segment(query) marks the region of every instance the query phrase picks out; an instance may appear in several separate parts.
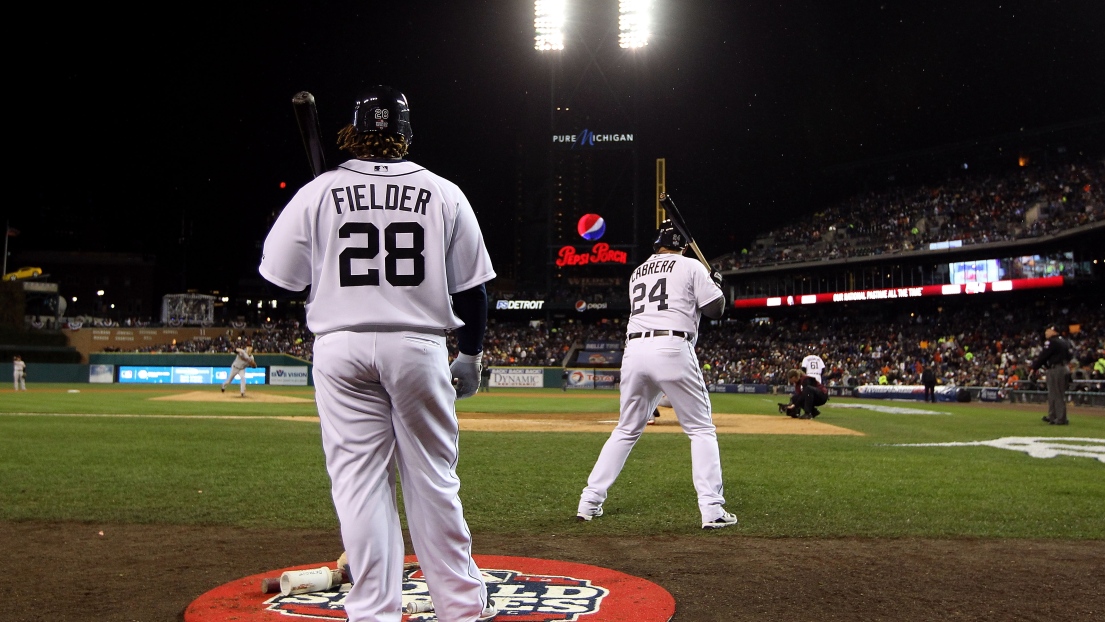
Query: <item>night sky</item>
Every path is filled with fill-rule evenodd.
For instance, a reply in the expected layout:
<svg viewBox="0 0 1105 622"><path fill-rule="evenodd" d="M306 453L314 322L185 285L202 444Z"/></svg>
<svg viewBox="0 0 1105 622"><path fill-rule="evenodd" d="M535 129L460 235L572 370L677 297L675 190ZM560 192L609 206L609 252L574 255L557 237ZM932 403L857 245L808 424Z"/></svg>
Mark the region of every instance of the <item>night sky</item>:
<svg viewBox="0 0 1105 622"><path fill-rule="evenodd" d="M570 97L575 82L611 87L611 98L593 97L587 88L573 107L635 121L640 142L645 220L652 220L652 161L666 158L668 187L686 214L700 247L711 257L736 249L762 231L813 211L830 199L824 169L972 140L1097 119L1105 114L1105 5L1099 0L868 2L656 0L651 44L633 52L617 48L617 0L579 0L559 61L533 50L532 1L440 2L206 3L130 6L39 6L11 26L27 26L27 40L8 64L16 85L8 106L16 147L8 152L15 198L3 207L10 224L22 233L10 240L9 270L29 250L119 251L157 255L166 294L192 289L233 292L242 277L253 278L270 217L311 177L290 102L298 90L315 94L331 167L346 158L333 144L336 131L351 119L352 102L365 87L385 83L403 90L410 100L415 137L409 158L460 185L480 216L494 262L509 262L516 191L512 170L521 144L528 157L543 158L549 124L551 62L558 62L560 97Z"/></svg>

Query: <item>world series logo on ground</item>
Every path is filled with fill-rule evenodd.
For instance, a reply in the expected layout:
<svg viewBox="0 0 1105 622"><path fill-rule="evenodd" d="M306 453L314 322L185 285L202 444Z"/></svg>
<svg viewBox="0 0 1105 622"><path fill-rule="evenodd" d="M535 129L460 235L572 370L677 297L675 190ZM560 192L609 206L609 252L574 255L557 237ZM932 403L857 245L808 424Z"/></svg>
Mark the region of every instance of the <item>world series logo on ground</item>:
<svg viewBox="0 0 1105 622"><path fill-rule="evenodd" d="M667 622L675 612L675 599L663 588L646 580L605 568L568 562L531 558L476 555L475 559L483 572L490 596L499 611L497 622ZM320 567L317 563L276 570L240 579L211 590L191 603L185 612L184 622L213 622L234 619L240 622L254 622L296 619L315 620L345 620L344 600L349 584L322 591L287 596L261 593L261 580L292 570L306 570ZM407 570L404 579L403 606L418 611L433 605L420 569ZM403 622L432 622L438 619L432 611L404 614ZM412 555L406 561L417 561Z"/></svg>

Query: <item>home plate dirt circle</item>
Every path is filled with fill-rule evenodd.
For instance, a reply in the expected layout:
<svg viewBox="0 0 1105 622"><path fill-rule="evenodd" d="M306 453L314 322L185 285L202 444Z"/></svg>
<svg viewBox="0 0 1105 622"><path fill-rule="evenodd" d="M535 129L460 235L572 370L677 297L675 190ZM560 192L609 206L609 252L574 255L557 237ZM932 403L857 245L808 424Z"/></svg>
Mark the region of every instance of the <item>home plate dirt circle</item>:
<svg viewBox="0 0 1105 622"><path fill-rule="evenodd" d="M475 559L482 571L492 599L499 611L495 622L668 622L675 613L675 598L662 587L649 581L610 569L578 563L523 557L476 555ZM346 620L343 603L349 584L323 591L288 596L262 593L262 581L281 577L282 572L333 567L334 562L319 562L269 571L232 581L203 594L188 606L184 614L184 622L252 622L306 620ZM421 571L414 567L405 571L403 603L425 603L430 600ZM434 612L403 614L403 622L430 622L438 620ZM407 556L406 562L416 562L415 556Z"/></svg>

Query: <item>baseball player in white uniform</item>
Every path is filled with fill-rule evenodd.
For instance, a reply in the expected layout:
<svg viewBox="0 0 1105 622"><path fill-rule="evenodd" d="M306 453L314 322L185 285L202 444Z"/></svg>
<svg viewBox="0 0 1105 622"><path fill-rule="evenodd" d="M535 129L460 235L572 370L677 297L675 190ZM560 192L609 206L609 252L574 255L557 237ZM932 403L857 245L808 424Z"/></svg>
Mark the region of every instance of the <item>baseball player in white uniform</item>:
<svg viewBox="0 0 1105 622"><path fill-rule="evenodd" d="M14 390L19 391L21 390L26 391L25 375L26 364L19 355L13 356L13 372Z"/></svg>
<svg viewBox="0 0 1105 622"><path fill-rule="evenodd" d="M234 381L235 377L240 378L240 397L245 397L246 389L246 377L245 370L247 367L252 368L256 368L256 361L252 354L253 350L252 346L247 346L244 348L235 348L236 357L232 364L231 369L226 381L221 384L221 391L224 392L229 384Z"/></svg>
<svg viewBox="0 0 1105 622"><path fill-rule="evenodd" d="M634 270L629 282L631 309L621 372L619 422L601 451L579 500L576 519L588 521L603 514L603 502L664 394L669 400L678 421L691 443L692 479L697 493L702 529L722 528L737 524L737 518L725 510L720 456L709 396L701 374L695 349L698 326L702 315L717 319L724 314L725 302L718 273L710 274L700 261L682 256L689 242L667 221L663 222L654 245L655 253Z"/></svg>
<svg viewBox="0 0 1105 622"><path fill-rule="evenodd" d="M301 291L310 286L306 308L307 326L315 333L313 373L325 458L353 585L343 604L351 622L398 622L402 615L404 544L397 504L396 478L401 479L407 522L420 567L425 576L437 619L443 622L469 622L493 619L497 613L472 554L472 538L463 515L456 470L459 431L454 402L478 391L487 308L485 283L496 277L473 209L458 186L404 158L412 137L406 97L394 88L379 86L356 103L353 123L339 131L339 146L356 156L302 187L278 217L266 239L259 271L265 279L286 290ZM455 330L460 354L450 366L445 332Z"/></svg>
<svg viewBox="0 0 1105 622"><path fill-rule="evenodd" d="M815 354L810 354L803 358L801 364L801 368L807 375L816 379L819 384L823 384L822 373L825 368L825 364L822 358Z"/></svg>

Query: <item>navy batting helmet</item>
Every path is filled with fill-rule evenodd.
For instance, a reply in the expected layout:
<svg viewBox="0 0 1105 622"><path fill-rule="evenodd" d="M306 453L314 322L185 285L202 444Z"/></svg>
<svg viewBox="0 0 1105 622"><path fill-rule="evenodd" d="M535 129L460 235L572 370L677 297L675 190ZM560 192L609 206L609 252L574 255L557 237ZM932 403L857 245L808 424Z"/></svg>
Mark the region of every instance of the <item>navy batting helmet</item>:
<svg viewBox="0 0 1105 622"><path fill-rule="evenodd" d="M404 136L408 147L411 143L413 135L410 123L409 108L406 96L401 92L391 87L379 85L374 87L355 103L353 126L359 133L375 133Z"/></svg>
<svg viewBox="0 0 1105 622"><path fill-rule="evenodd" d="M669 219L662 222L658 230L657 237L653 245L654 252L658 252L661 247L664 247L675 250L682 250L686 248L688 241L684 235L674 226L673 222Z"/></svg>

